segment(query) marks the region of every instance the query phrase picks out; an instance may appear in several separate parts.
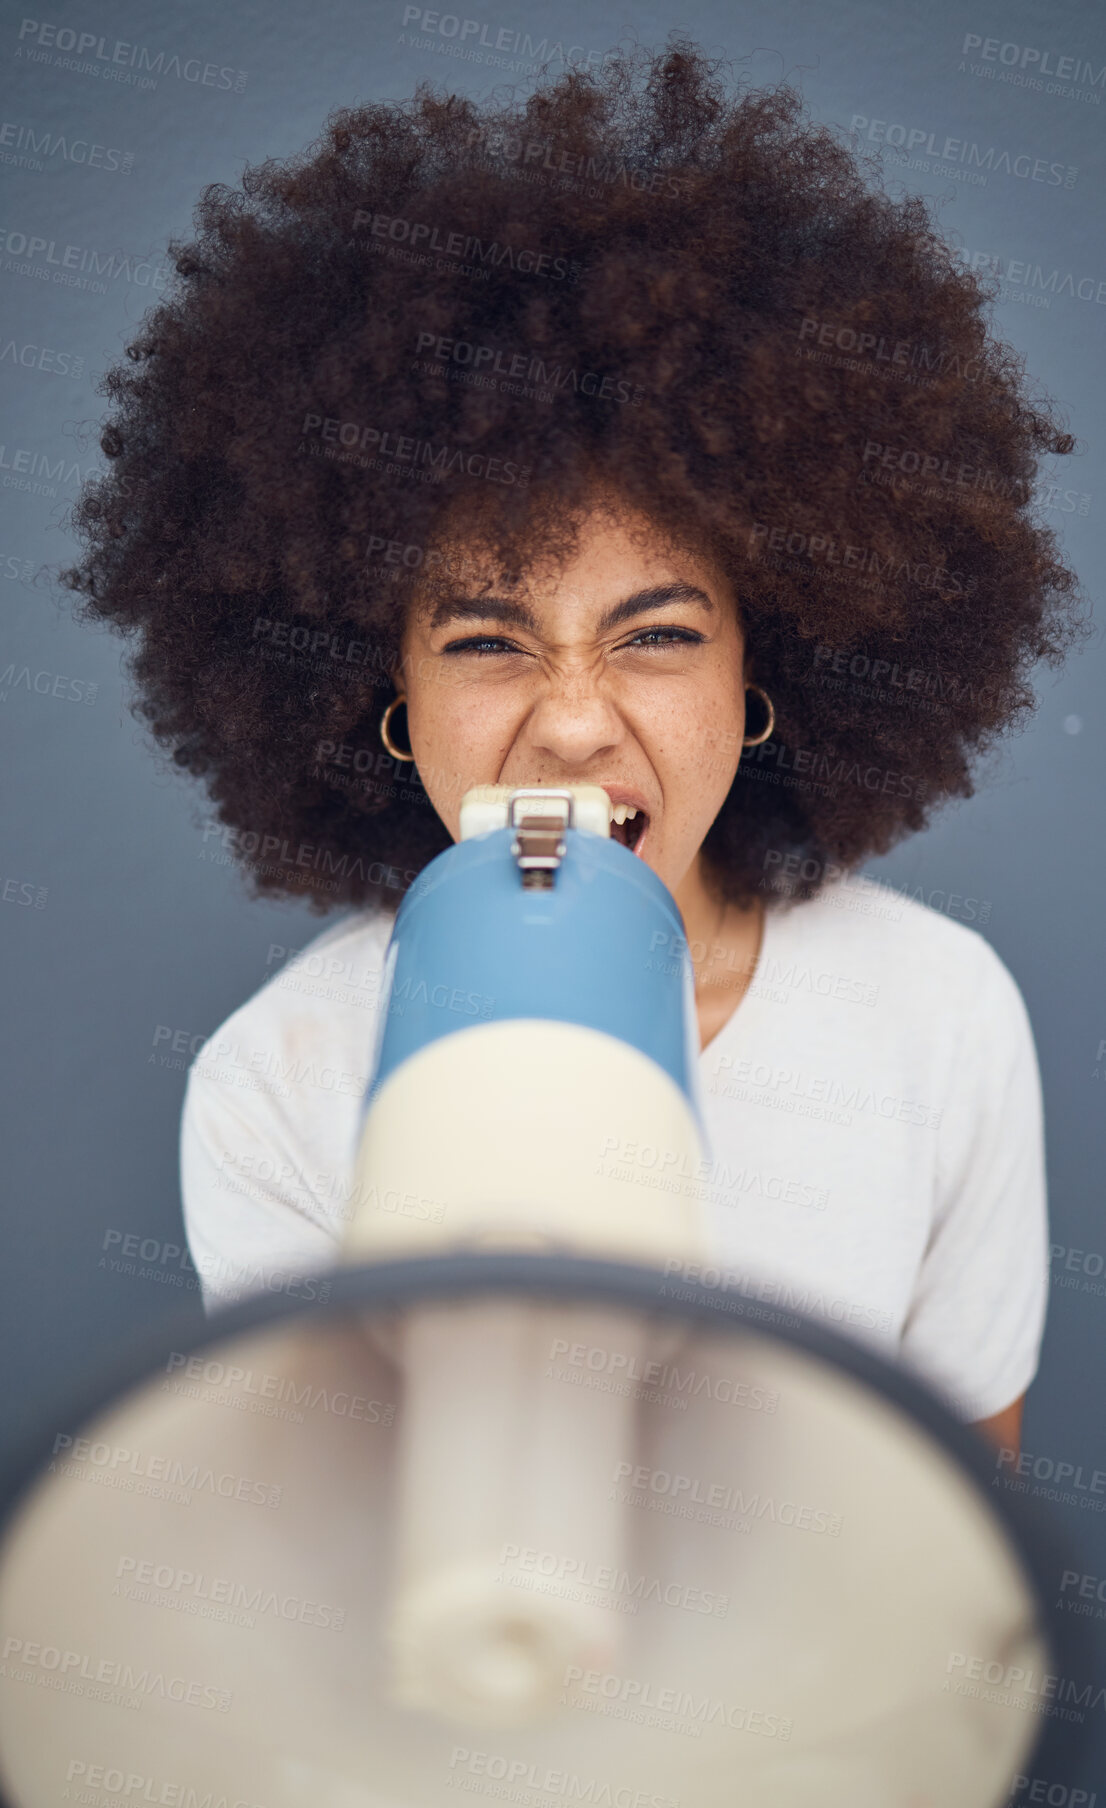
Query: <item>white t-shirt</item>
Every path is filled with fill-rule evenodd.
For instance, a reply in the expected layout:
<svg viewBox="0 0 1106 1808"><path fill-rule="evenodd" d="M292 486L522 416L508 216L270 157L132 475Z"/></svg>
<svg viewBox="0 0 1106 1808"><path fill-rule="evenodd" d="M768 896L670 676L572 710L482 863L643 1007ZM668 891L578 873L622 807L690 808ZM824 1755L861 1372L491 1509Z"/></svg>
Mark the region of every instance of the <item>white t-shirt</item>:
<svg viewBox="0 0 1106 1808"><path fill-rule="evenodd" d="M1022 1394L1037 1371L1048 1292L1048 1237L1040 1079L1026 1007L1008 970L980 933L868 880L844 879L808 902L769 906L754 983L700 1057L699 1082L712 1156L688 1179L709 1205L720 1273L702 1277L781 1308L806 1311L914 1369L967 1421L995 1415ZM320 935L269 979L204 1045L190 1069L180 1131L184 1225L207 1311L257 1291L310 1297L335 1265L348 1216L357 1128L374 1045L380 976L393 915L354 913ZM644 1146L629 1158L649 1164Z"/></svg>

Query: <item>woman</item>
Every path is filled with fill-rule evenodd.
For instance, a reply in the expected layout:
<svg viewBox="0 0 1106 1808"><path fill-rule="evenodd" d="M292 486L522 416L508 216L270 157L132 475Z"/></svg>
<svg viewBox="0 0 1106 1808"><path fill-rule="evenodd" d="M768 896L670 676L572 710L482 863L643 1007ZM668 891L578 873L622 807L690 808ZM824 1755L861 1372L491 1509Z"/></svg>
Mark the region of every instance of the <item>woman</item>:
<svg viewBox="0 0 1106 1808"><path fill-rule="evenodd" d="M208 780L231 852L263 894L354 910L292 958L208 1041L190 1072L180 1146L186 1227L209 1307L251 1290L317 1291L350 1212L353 1136L373 1038L382 955L403 890L458 834L460 797L473 784L598 782L639 813L616 830L676 896L695 963L703 1090L716 1161L703 1188L729 1285L822 1315L917 1367L962 1416L1011 1449L1040 1350L1048 1285L1041 1097L1031 1031L1016 983L976 929L850 875L956 795L972 795L972 762L1032 707L1029 668L1059 658L1077 631L1075 580L1030 514L1038 455L1074 444L1022 390L1016 357L986 332L984 292L943 247L920 200L888 201L788 89L732 97L694 46L680 43L564 79L503 111L431 94L336 115L315 151L204 193L195 242L173 248L180 279L106 383L118 410L101 443L114 468L78 505L88 557L68 578L93 617L142 633L135 669L144 717L178 765Z"/></svg>

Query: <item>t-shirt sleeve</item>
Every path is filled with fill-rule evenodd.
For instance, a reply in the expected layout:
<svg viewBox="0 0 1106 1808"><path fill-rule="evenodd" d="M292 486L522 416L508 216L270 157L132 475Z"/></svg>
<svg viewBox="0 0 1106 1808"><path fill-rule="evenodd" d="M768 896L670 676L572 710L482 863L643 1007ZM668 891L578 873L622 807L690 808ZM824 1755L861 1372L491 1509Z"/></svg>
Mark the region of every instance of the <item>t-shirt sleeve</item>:
<svg viewBox="0 0 1106 1808"><path fill-rule="evenodd" d="M1023 1394L1037 1373L1048 1298L1048 1233L1042 1092L1032 1030L1019 988L998 955L979 937L980 982L969 1000L953 1061L940 1128L938 1194L933 1225L903 1329L901 1352L905 1362L919 1364L962 1419L972 1422L999 1413Z"/></svg>
<svg viewBox="0 0 1106 1808"><path fill-rule="evenodd" d="M318 1297L319 1282L311 1277L337 1264L339 1241L313 1197L287 1124L275 1101L260 1090L234 1088L203 1072L203 1051L188 1076L180 1129L180 1174L184 1223L191 1256L199 1278L205 1312L210 1313L247 1295L266 1293L301 1299Z"/></svg>

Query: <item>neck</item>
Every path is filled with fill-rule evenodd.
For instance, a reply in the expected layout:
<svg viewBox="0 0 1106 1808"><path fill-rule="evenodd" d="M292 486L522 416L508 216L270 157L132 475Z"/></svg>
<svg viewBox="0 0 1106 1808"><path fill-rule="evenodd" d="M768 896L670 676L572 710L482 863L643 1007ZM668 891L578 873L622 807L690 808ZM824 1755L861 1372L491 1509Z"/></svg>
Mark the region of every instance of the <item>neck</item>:
<svg viewBox="0 0 1106 1808"><path fill-rule="evenodd" d="M700 854L698 854L674 893L682 917L694 971L697 1003L706 1004L724 997L732 1001L747 989L758 959L765 906L760 899L745 907L722 903L716 893L706 887Z"/></svg>

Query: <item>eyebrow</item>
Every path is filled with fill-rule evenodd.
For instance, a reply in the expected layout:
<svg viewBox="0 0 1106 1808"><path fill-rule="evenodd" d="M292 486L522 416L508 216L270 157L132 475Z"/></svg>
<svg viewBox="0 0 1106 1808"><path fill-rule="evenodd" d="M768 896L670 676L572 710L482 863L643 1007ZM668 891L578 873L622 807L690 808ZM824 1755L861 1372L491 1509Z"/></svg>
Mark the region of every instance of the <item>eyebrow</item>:
<svg viewBox="0 0 1106 1808"><path fill-rule="evenodd" d="M642 614L671 603L687 603L698 606L708 613L715 613L715 606L704 590L680 581L639 590L610 607L600 618L597 624L599 631L606 631ZM525 605L494 596L479 598L451 598L438 604L432 614L429 626L431 631L455 620L488 619L538 632L538 624L532 613Z"/></svg>

